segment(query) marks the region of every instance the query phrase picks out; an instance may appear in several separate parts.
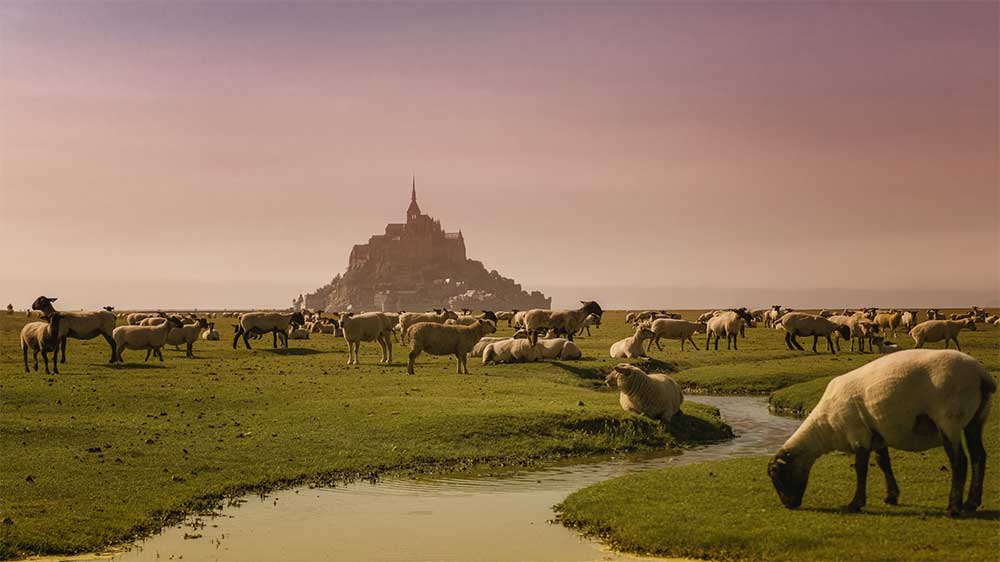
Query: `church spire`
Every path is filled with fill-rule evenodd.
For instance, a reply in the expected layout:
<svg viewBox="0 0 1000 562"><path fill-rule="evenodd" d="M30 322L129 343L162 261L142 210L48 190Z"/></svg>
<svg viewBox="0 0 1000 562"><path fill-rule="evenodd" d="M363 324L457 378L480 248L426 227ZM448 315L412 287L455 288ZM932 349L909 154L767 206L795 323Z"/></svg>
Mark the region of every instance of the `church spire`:
<svg viewBox="0 0 1000 562"><path fill-rule="evenodd" d="M415 183L415 174L412 181L411 198L411 202L408 208L407 213L407 222L409 223L414 221L420 216L421 212L416 200Z"/></svg>
<svg viewBox="0 0 1000 562"><path fill-rule="evenodd" d="M413 175L412 178L411 202L416 202L415 183L415 175Z"/></svg>

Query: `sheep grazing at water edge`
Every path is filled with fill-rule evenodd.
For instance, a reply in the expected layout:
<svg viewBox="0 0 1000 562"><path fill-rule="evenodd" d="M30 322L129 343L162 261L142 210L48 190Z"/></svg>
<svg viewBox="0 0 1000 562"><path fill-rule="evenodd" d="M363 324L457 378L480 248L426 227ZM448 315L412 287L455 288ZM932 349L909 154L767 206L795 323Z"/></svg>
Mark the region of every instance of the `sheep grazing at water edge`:
<svg viewBox="0 0 1000 562"><path fill-rule="evenodd" d="M845 339L851 338L852 333L849 327L819 316L798 312L792 312L782 316L778 322L786 331L785 340L786 344L790 350L804 350L797 340L797 336L813 336L812 351L817 352L817 342L819 337L824 337L828 344L828 348L831 354L836 354L832 337L835 332L839 332L839 336Z"/></svg>
<svg viewBox="0 0 1000 562"><path fill-rule="evenodd" d="M963 320L929 320L919 324L910 330L909 334L913 339L915 343L915 348L921 348L926 343L938 342L944 340L946 350L950 341L954 341L957 348L961 350L958 338L959 332L963 329L967 329L971 331L976 331L975 321L972 318Z"/></svg>
<svg viewBox="0 0 1000 562"><path fill-rule="evenodd" d="M802 503L811 467L820 456L834 450L855 455L856 490L847 509L858 512L866 503L866 482L870 455L874 450L878 466L885 475L887 489L886 504L897 505L900 492L890 465L889 447L907 451L922 451L943 445L950 462L952 480L947 509L949 516L975 511L981 503L986 458L982 435L996 383L979 362L967 355L954 350L904 350L878 359L830 381L821 399L800 427L769 462L768 473L782 503L788 508L798 508ZM967 499L962 503L968 461L962 443L963 433L972 465L972 480Z"/></svg>
<svg viewBox="0 0 1000 562"><path fill-rule="evenodd" d="M620 404L625 411L666 422L679 413L683 398L680 387L674 379L665 374L654 373L648 374L638 368L627 363L620 363L614 367L604 381L609 385L613 380L620 390Z"/></svg>
<svg viewBox="0 0 1000 562"><path fill-rule="evenodd" d="M379 312L361 314L345 313L340 319L343 336L348 343L349 351L348 365L357 365L360 342L376 341L379 345L382 353L380 363L388 365L392 363L392 349L394 324L390 318Z"/></svg>
<svg viewBox="0 0 1000 562"><path fill-rule="evenodd" d="M574 335L578 332L583 321L588 315L593 314L599 318L603 316L603 310L596 301L580 301L582 305L579 309L571 310L559 310L533 309L527 312L524 317L525 328L528 332L528 336L533 344L537 342L539 333L543 333L549 330L554 330L557 335L563 336L572 342Z"/></svg>
<svg viewBox="0 0 1000 562"><path fill-rule="evenodd" d="M122 353L124 349L141 350L147 350L145 362L153 355L163 362L161 349L167 342L167 335L171 330L183 328L183 324L179 318L171 316L162 324L155 326L140 326L127 325L114 328L113 335L117 351L117 362L124 363Z"/></svg>
<svg viewBox="0 0 1000 562"><path fill-rule="evenodd" d="M67 338L88 340L100 335L106 340L111 349L111 357L108 363L115 363L117 355L116 346L113 336L116 322L116 317L114 313L107 310L72 312L60 312L61 318L59 329L60 347L60 363L66 363L66 354ZM40 312L42 318L46 318L57 312L52 305L58 298L41 296L32 303L32 309Z"/></svg>
<svg viewBox="0 0 1000 562"><path fill-rule="evenodd" d="M288 348L288 339L287 335L289 326L294 323L301 325L305 323L302 312L296 312L287 313L267 312L250 312L240 315L239 323L236 327L232 344L233 349L237 349L238 340L242 337L246 349L251 349L249 338L271 332L273 337L272 347L277 349L279 338L282 342L282 347Z"/></svg>
<svg viewBox="0 0 1000 562"><path fill-rule="evenodd" d="M650 330L648 324L640 324L633 335L616 342L610 347L609 355L613 358L635 358L648 357L642 342L655 338L656 334Z"/></svg>
<svg viewBox="0 0 1000 562"><path fill-rule="evenodd" d="M454 355L458 361L457 369L459 374L468 374L467 359L468 354L482 337L496 331L495 324L489 321L480 320L471 326L453 325L448 325L426 322L415 324L408 329L407 336L411 342L407 371L410 375L414 374L414 366L416 358L423 352L435 355Z"/></svg>
<svg viewBox="0 0 1000 562"><path fill-rule="evenodd" d="M53 351L53 369L55 374L59 374L58 366L59 334L61 319L61 313L56 312L49 315L48 321L27 323L21 330L20 337L25 373L31 373L28 364L28 350L31 349L33 353L34 370L38 372L38 353L42 353L46 374L50 374L48 352Z"/></svg>

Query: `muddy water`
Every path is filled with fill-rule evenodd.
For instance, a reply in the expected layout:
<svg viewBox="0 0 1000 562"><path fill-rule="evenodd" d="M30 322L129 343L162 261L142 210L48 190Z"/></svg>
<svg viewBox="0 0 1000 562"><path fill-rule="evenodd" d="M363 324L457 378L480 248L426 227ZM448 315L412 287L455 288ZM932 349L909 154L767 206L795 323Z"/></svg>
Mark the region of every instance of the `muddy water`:
<svg viewBox="0 0 1000 562"><path fill-rule="evenodd" d="M205 526L192 525L193 519L136 545L134 549L111 558L116 561L191 560L265 560L414 561L437 560L488 561L569 561L630 559L602 550L601 546L582 538L559 525L547 523L554 516L550 508L573 491L602 480L641 471L775 451L795 429L799 421L769 415L764 398L695 396L689 399L717 406L737 434L736 440L687 451L680 455L608 460L551 467L543 470L523 471L501 477L393 479L318 489L301 488L272 494L263 499L251 496L239 508L226 508L220 517L200 518Z"/></svg>

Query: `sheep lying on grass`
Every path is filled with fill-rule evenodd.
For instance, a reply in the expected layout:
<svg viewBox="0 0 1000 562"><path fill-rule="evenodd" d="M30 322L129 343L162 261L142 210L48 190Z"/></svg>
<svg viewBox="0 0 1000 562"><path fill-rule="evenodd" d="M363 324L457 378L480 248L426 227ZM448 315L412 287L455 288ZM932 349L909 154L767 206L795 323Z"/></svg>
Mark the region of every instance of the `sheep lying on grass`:
<svg viewBox="0 0 1000 562"><path fill-rule="evenodd" d="M287 332L290 325L294 323L301 325L305 323L303 314L297 311L289 313L265 312L250 312L240 315L239 323L235 331L234 338L232 343L233 349L237 348L238 339L242 336L246 349L251 349L249 342L250 336L272 333L273 339L272 347L278 348L278 339L282 339L282 347L287 348L288 344Z"/></svg>
<svg viewBox="0 0 1000 562"><path fill-rule="evenodd" d="M703 322L692 322L683 320L669 319L658 319L651 322L650 329L656 336L650 340L646 350L649 351L654 343L661 352L663 349L659 342L661 338L680 340L681 351L684 350L685 341L689 341L697 350L699 349L693 339L693 334L706 332L707 328L707 324Z"/></svg>
<svg viewBox="0 0 1000 562"><path fill-rule="evenodd" d="M539 333L550 329L572 341L574 336L580 328L583 321L588 315L593 314L600 318L604 312L596 301L580 301L582 305L578 310L560 310L532 309L525 314L524 321L529 338L533 344L537 341Z"/></svg>
<svg viewBox="0 0 1000 562"><path fill-rule="evenodd" d="M106 340L111 348L110 364L116 361L116 351L115 342L112 335L115 328L116 320L115 314L107 310L98 311L70 312L61 312L61 320L59 329L60 345L60 363L66 363L66 354L67 338L88 340L100 335ZM56 312L52 304L58 298L41 296L32 303L32 309L40 312L42 318L47 318Z"/></svg>
<svg viewBox="0 0 1000 562"><path fill-rule="evenodd" d="M473 347L470 352L472 356L482 357L484 350L489 344L500 341L511 339L510 337L482 337Z"/></svg>
<svg viewBox="0 0 1000 562"><path fill-rule="evenodd" d="M61 315L58 311L49 315L48 321L40 322L32 322L25 325L20 332L20 339L23 356L24 367L27 374L31 372L28 366L28 350L31 349L33 353L34 370L38 372L38 353L42 353L46 374L50 374L49 367L48 352L53 351L53 369L55 374L59 374L58 367L59 335Z"/></svg>
<svg viewBox="0 0 1000 562"><path fill-rule="evenodd" d="M817 352L816 346L819 337L824 337L827 341L829 350L832 355L836 353L832 339L832 335L837 331L845 339L850 338L852 334L850 328L822 317L800 312L794 312L783 315L778 321L786 331L785 340L789 349L802 351L803 349L796 339L797 336L814 336L812 351Z"/></svg>
<svg viewBox="0 0 1000 562"><path fill-rule="evenodd" d="M532 345L528 339L506 339L486 345L482 353L482 364L513 363L533 362L542 360L542 354L540 346Z"/></svg>
<svg viewBox="0 0 1000 562"><path fill-rule="evenodd" d="M390 318L379 312L372 312L361 314L346 313L341 316L340 323L343 335L348 344L349 350L348 365L358 365L358 354L361 342L375 341L379 344L382 354L380 363L389 365L392 361L393 324Z"/></svg>
<svg viewBox="0 0 1000 562"><path fill-rule="evenodd" d="M655 338L656 334L649 329L648 324L640 324L633 335L616 342L610 347L610 357L615 358L631 358L648 357L644 348L642 342Z"/></svg>
<svg viewBox="0 0 1000 562"><path fill-rule="evenodd" d="M141 350L146 350L147 354L144 361L148 361L151 354L155 355L162 363L163 359L161 347L166 344L168 333L173 329L179 329L183 327L181 320L175 316L171 316L163 323L156 326L127 325L114 328L113 335L117 351L117 362L123 363L122 351L126 349Z"/></svg>
<svg viewBox="0 0 1000 562"><path fill-rule="evenodd" d="M576 344L564 338L547 338L538 340L535 346L541 354L542 359L553 360L573 360L582 358L582 352Z"/></svg>
<svg viewBox="0 0 1000 562"><path fill-rule="evenodd" d="M305 340L310 339L310 331L304 328L301 328L295 325L291 325L288 330L288 339L295 340Z"/></svg>
<svg viewBox="0 0 1000 562"><path fill-rule="evenodd" d="M208 323L208 329L202 333L201 338L207 341L220 341L220 336L219 332L215 330L215 322Z"/></svg>
<svg viewBox="0 0 1000 562"><path fill-rule="evenodd" d="M888 447L909 451L921 451L942 445L950 461L952 480L947 509L949 516L956 516L962 511L975 511L981 503L986 456L982 441L982 431L988 415L991 396L996 390L996 383L979 362L962 352L947 350L905 350L878 359L830 381L819 402L802 425L785 443L768 465L768 473L782 503L790 509L801 505L811 468L817 459L828 452L837 450L855 455L856 491L847 509L857 511L866 504L866 484L870 453L875 451L878 465L885 475L888 493L884 501L892 506L898 503L899 489L891 468ZM962 446L963 433L972 462L972 480L967 500L962 504L968 462Z"/></svg>
<svg viewBox="0 0 1000 562"><path fill-rule="evenodd" d="M614 381L620 390L620 404L625 411L668 422L679 411L684 398L680 387L674 379L664 374L655 373L647 374L640 369L627 363L620 363L614 367L605 379L606 385Z"/></svg>
<svg viewBox="0 0 1000 562"><path fill-rule="evenodd" d="M412 325L407 332L407 336L412 341L407 370L408 374L414 374L415 359L423 352L435 355L455 355L458 364L457 369L459 374L468 374L467 355L482 337L496 331L495 324L489 321L480 320L471 326L449 325L425 322Z"/></svg>
<svg viewBox="0 0 1000 562"><path fill-rule="evenodd" d="M958 338L958 334L963 328L972 331L976 331L975 321L972 318L963 320L929 320L921 323L910 330L909 334L913 339L915 343L915 348L919 348L923 347L924 343L930 343L944 340L946 350L950 341L954 341L958 349L961 350Z"/></svg>

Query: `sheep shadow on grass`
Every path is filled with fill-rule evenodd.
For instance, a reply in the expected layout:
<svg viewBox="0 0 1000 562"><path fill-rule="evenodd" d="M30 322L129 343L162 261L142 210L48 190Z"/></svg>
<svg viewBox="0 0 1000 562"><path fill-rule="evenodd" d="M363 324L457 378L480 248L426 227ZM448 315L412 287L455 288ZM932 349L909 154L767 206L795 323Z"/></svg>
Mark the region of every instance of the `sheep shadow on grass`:
<svg viewBox="0 0 1000 562"><path fill-rule="evenodd" d="M551 361L550 364L567 372L580 379L594 382L597 385L602 385L607 374L607 369L603 366L583 366L579 365L580 361L573 362L573 363L561 361Z"/></svg>
<svg viewBox="0 0 1000 562"><path fill-rule="evenodd" d="M721 428L717 425L698 417L690 416L679 410L665 425L673 436L683 441L704 443L723 441L734 438L735 434L728 425ZM720 439L720 430L723 435Z"/></svg>
<svg viewBox="0 0 1000 562"><path fill-rule="evenodd" d="M893 508L874 511L863 509L859 512L849 512L846 506L828 507L800 507L798 511L805 511L819 513L859 516L899 517L924 519L931 518L951 519L943 508L948 498L944 498L941 508L929 507L911 511L903 510L897 510ZM1000 520L1000 510L979 510L971 513L963 512L957 519ZM898 507L906 508L907 504L901 502Z"/></svg>

